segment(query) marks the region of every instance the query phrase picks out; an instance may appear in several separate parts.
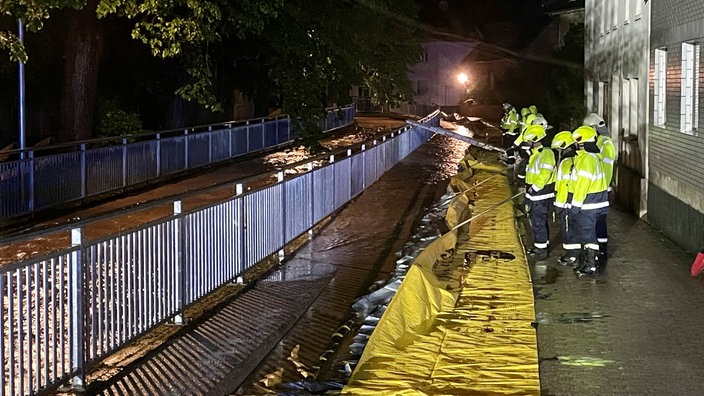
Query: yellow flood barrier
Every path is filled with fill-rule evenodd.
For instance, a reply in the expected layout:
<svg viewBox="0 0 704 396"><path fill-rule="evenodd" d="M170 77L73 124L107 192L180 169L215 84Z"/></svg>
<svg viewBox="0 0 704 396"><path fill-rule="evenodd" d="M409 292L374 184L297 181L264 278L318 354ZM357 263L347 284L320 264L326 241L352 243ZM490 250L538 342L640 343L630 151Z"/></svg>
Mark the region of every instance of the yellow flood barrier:
<svg viewBox="0 0 704 396"><path fill-rule="evenodd" d="M350 395L387 395L540 394L536 333L531 324L535 321L532 286L527 261L515 224L513 208L510 201L435 240L417 257L370 338L357 366L341 394ZM448 208L446 222L450 228L469 218L472 212L480 213L512 195L506 176L496 174L504 170L503 164L491 162L480 162L469 156L462 160L459 173L449 184L458 194Z"/></svg>

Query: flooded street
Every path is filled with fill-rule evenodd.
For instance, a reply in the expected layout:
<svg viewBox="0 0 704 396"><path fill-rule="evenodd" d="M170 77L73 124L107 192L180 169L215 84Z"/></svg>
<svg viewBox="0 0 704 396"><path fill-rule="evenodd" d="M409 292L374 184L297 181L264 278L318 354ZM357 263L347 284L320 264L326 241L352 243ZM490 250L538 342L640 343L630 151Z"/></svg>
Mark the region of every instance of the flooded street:
<svg viewBox="0 0 704 396"><path fill-rule="evenodd" d="M308 242L287 256L281 266L262 280L245 282L245 291L221 304L217 310L209 313L182 337L172 338L164 348L150 353L135 366L123 366L116 360L114 370L121 372L94 390L100 394L124 394L136 384L146 387L154 386L144 381L144 372L156 372L173 394L270 394L279 385L301 381L333 380L341 376L334 362L346 358L353 335L351 329L361 323L353 308L355 302L389 280L394 274L397 260L406 253L408 241L417 237L422 218L446 192L449 178L456 173L458 162L464 157L467 144L441 135L437 135L408 156L328 220ZM195 379L202 376L209 379L204 383ZM171 362L181 362L177 367Z"/></svg>
<svg viewBox="0 0 704 396"><path fill-rule="evenodd" d="M329 282L321 286L307 313L302 316L236 394L263 394L267 392L261 381L276 372L278 376L277 380L283 383L301 381L304 377L291 360L291 353L295 350L301 363L313 371L319 371L316 378L333 381L341 376L336 370L334 360L344 360L349 353L349 344L353 342L349 333L343 342L339 328L353 328L364 318L357 318L351 307L358 298L370 292L370 285L384 283L392 276L398 259L404 254L404 246L418 231L421 217L446 193L448 178L457 172L457 163L464 157L467 144L438 134L392 169L340 212L333 221L292 257L284 266L333 268ZM324 360L319 359L322 354L326 355Z"/></svg>
<svg viewBox="0 0 704 396"><path fill-rule="evenodd" d="M242 183L245 191L276 182L276 171L282 170L287 176L307 171L305 161L317 157L303 146L294 146L265 154L259 157L238 159L232 162L196 171L193 175L158 185L150 186L144 190L109 198L104 201L60 212L46 213L20 227L15 225L16 232L6 231L0 238L0 266L70 247L70 224L83 227L83 240L89 241L139 226L148 222L173 215L173 200L182 199L184 212L235 196L235 183ZM320 140L320 144L331 152L378 138L406 125L403 119L376 117L356 117L355 126L348 127ZM57 231L21 239L17 236L19 229L24 233L51 228ZM302 166L289 166L301 162ZM328 155L317 155L326 159Z"/></svg>

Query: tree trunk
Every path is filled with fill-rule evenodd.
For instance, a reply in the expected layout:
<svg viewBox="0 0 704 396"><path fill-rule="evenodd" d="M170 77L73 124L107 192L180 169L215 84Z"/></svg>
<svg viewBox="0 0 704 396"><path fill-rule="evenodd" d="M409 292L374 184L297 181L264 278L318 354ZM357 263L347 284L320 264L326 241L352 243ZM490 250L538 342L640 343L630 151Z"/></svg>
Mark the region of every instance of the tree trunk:
<svg viewBox="0 0 704 396"><path fill-rule="evenodd" d="M96 14L96 8L98 0L88 0L86 6L77 11L68 11L69 28L66 36L64 76L63 89L61 97L61 141L72 141L90 139L93 134L98 95L98 87L99 65L102 51L103 37Z"/></svg>

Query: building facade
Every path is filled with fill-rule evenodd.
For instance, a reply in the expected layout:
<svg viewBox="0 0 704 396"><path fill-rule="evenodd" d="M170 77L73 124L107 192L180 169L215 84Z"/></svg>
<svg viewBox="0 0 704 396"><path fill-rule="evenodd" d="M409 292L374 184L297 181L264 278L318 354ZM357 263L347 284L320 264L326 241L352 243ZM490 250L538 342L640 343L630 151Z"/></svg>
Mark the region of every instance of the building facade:
<svg viewBox="0 0 704 396"><path fill-rule="evenodd" d="M648 132L648 88L649 30L650 4L642 0L585 0L585 108L587 113L595 112L603 116L607 123L619 155L617 170L614 177L617 200L636 215L643 216L648 210Z"/></svg>
<svg viewBox="0 0 704 396"><path fill-rule="evenodd" d="M651 108L649 112L648 153L649 180L648 191L648 220L672 239L694 253L704 248L704 120L702 116L702 60L700 43L704 43L704 3L692 0L651 0L651 29L649 53L650 57L649 66L650 78L649 97Z"/></svg>
<svg viewBox="0 0 704 396"><path fill-rule="evenodd" d="M587 109L604 115L619 153L616 181L617 198L678 244L691 252L704 249L704 130L702 115L701 52L700 43L704 41L704 3L691 0L586 0L585 5L585 103Z"/></svg>
<svg viewBox="0 0 704 396"><path fill-rule="evenodd" d="M463 42L436 41L423 43L424 54L419 63L411 67L409 74L409 79L412 83L414 88L414 101L421 104L434 105L448 109L459 109L460 104L466 99L467 88L473 84L475 77L462 66L462 60L474 49L475 43ZM466 73L468 78L466 82L457 81L459 73Z"/></svg>

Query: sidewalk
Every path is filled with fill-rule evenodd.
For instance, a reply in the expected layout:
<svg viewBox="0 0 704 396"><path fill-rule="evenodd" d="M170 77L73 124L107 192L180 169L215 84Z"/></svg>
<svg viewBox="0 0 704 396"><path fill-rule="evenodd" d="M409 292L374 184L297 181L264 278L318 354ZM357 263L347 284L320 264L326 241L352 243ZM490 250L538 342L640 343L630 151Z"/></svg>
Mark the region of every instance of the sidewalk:
<svg viewBox="0 0 704 396"><path fill-rule="evenodd" d="M692 278L689 271L694 257L665 239L646 223L613 207L608 217L610 258L605 273L595 279L580 279L575 276L571 267L563 267L555 262L562 252L559 242L553 240L550 259L532 264L536 312L541 387L543 395L687 395L702 394L704 387L698 373L704 361L704 337L699 336L704 320L704 286L701 279Z"/></svg>

